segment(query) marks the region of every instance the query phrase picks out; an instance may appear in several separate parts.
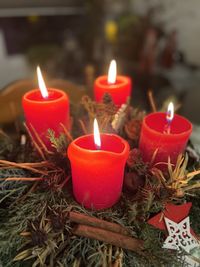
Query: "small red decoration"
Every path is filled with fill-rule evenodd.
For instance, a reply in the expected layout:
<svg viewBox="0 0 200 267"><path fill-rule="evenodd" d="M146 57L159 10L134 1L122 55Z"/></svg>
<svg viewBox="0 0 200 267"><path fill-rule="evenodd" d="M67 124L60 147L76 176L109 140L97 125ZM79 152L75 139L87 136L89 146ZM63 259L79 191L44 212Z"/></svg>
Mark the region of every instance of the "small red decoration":
<svg viewBox="0 0 200 267"><path fill-rule="evenodd" d="M148 223L153 226L160 229L161 230L167 230L164 219L164 217L166 217L171 220L177 223L181 222L183 219L187 217L192 206L192 204L193 203L189 202L181 205L176 205L167 203L164 210L155 216L148 220ZM192 232L193 234L193 231Z"/></svg>

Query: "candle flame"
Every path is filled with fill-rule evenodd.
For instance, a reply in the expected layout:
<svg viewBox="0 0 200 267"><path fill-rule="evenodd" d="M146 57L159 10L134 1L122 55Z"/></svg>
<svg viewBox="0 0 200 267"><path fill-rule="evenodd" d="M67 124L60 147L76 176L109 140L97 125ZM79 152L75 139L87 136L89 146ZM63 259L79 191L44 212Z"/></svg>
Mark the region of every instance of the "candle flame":
<svg viewBox="0 0 200 267"><path fill-rule="evenodd" d="M37 73L39 88L43 98L48 98L49 94L48 95L48 91L47 89L44 81L43 78L41 71L39 66L37 66Z"/></svg>
<svg viewBox="0 0 200 267"><path fill-rule="evenodd" d="M110 64L108 72L108 83L110 84L114 84L116 82L117 72L117 67L115 59L114 61L113 59L110 63Z"/></svg>
<svg viewBox="0 0 200 267"><path fill-rule="evenodd" d="M96 146L97 149L100 149L101 147L101 142L99 129L98 124L96 118L94 120L94 124L93 128L94 132L94 142Z"/></svg>
<svg viewBox="0 0 200 267"><path fill-rule="evenodd" d="M174 106L172 102L170 102L168 106L166 117L166 118L169 124L170 123L171 123L174 117Z"/></svg>

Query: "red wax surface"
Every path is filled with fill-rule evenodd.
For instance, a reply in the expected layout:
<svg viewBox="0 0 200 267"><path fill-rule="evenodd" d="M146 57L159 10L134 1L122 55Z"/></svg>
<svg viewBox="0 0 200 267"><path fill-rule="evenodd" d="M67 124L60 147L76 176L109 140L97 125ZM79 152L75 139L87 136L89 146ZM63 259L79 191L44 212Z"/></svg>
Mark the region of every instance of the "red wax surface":
<svg viewBox="0 0 200 267"><path fill-rule="evenodd" d="M124 102L125 104L127 99L130 95L131 97L131 91L132 83L130 77L124 76L119 76L118 74L115 84L109 84L107 81L107 76L101 76L96 79L94 85L94 93L95 99L97 102L101 102L103 97L105 93L109 93L112 97L113 101L117 106L121 106Z"/></svg>
<svg viewBox="0 0 200 267"><path fill-rule="evenodd" d="M74 196L79 203L87 208L94 209L101 209L108 208L115 204L119 199L121 194L124 174L124 168L129 152L129 146L127 142L119 136L111 134L101 134L101 150L97 150L94 143L94 135L86 135L78 138L69 145L68 154L71 163L72 173L72 179Z"/></svg>
<svg viewBox="0 0 200 267"><path fill-rule="evenodd" d="M47 136L47 130L50 129L54 130L57 137L62 130L60 123L64 124L68 130L70 126L69 107L69 100L67 95L64 91L56 89L48 89L49 94L48 98L43 98L39 89L32 90L28 92L23 96L22 103L24 111L26 122L34 137L34 134L31 129L30 124L33 126L45 144L50 148L50 142ZM37 141L36 137L35 139L36 143Z"/></svg>
<svg viewBox="0 0 200 267"><path fill-rule="evenodd" d="M175 165L178 155L184 151L185 148L191 133L192 133L192 124L188 120L183 117L179 115L175 114L174 118L172 121L169 134L165 133L165 128L167 123L166 118L166 113L156 112L157 113L152 113L146 116L143 121L140 139L139 148L141 151L144 162L151 162L154 153L157 149L157 152L154 163L164 162L166 163L168 162L168 158L170 155L171 162ZM166 164L157 164L157 167L160 167L162 169L166 167Z"/></svg>

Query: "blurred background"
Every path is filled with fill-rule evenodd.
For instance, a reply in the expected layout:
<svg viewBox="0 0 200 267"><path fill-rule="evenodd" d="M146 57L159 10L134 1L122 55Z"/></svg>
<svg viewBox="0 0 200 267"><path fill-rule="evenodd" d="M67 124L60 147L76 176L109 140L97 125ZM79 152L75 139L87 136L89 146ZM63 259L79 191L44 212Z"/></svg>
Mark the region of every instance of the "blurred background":
<svg viewBox="0 0 200 267"><path fill-rule="evenodd" d="M118 66L118 73L132 76L134 86L132 99L133 105L149 110L147 94L148 89L152 89L158 108L169 98L174 98L180 105L180 112L196 124L200 123L199 109L200 93L200 26L200 0L194 0L117 0L113 1L109 0L23 0L14 1L10 0L0 0L0 97L14 81L22 79L36 79L36 66L39 65L48 80L55 79L61 79L69 81L75 84L91 87L94 79L100 74L106 73L111 59L116 58ZM72 94L76 94L76 89L72 87Z"/></svg>

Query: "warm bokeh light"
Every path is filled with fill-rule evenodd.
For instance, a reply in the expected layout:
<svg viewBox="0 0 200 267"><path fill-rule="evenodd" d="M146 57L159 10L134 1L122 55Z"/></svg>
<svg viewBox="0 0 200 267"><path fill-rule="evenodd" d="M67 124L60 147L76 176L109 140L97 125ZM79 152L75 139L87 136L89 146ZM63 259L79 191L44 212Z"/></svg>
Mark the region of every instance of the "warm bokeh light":
<svg viewBox="0 0 200 267"><path fill-rule="evenodd" d="M110 63L110 64L108 72L108 83L110 84L114 84L116 82L117 72L117 67L115 59L114 61L113 59Z"/></svg>
<svg viewBox="0 0 200 267"><path fill-rule="evenodd" d="M37 72L38 82L39 88L41 92L43 98L48 98L49 94L48 96L48 91L46 87L45 83L43 79L41 71L39 66L37 66Z"/></svg>
<svg viewBox="0 0 200 267"><path fill-rule="evenodd" d="M174 106L172 102L170 102L168 106L168 108L166 118L169 124L170 122L171 124L172 119L173 121L174 115Z"/></svg>
<svg viewBox="0 0 200 267"><path fill-rule="evenodd" d="M94 124L93 128L94 132L94 142L96 146L97 149L100 149L101 147L101 142L99 129L98 124L96 118L94 120Z"/></svg>

